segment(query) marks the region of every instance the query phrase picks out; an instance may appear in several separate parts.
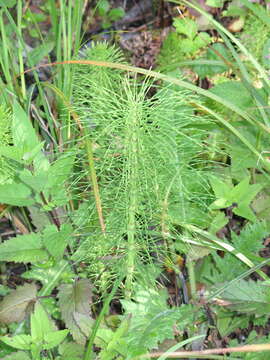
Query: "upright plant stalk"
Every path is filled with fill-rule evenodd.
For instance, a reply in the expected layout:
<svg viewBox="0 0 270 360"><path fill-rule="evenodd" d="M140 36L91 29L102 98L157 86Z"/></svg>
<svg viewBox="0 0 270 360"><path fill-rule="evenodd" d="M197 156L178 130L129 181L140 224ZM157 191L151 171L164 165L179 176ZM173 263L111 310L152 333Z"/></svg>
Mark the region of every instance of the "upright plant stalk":
<svg viewBox="0 0 270 360"><path fill-rule="evenodd" d="M18 54L20 74L21 81L22 97L25 101L26 93L26 88L24 71L23 54L22 42L18 41ZM19 0L17 6L17 23L18 31L21 38L22 35L22 31L21 33L22 26L21 28L22 14L22 2L23 1Z"/></svg>
<svg viewBox="0 0 270 360"><path fill-rule="evenodd" d="M97 176L95 168L93 152L93 148L92 143L89 137L85 137L85 143L87 154L89 167L88 168L88 172L89 172L92 183L94 196L95 198L96 207L98 215L102 233L105 235L106 225L105 227L105 222L103 217L101 200L97 178Z"/></svg>
<svg viewBox="0 0 270 360"><path fill-rule="evenodd" d="M4 74L8 88L10 91L14 91L13 87L12 78L9 68L10 64L10 61L8 51L9 48L8 43L8 39L6 35L6 32L4 23L3 18L4 10L0 10L0 30L1 34L2 44L3 45L0 58L0 62L3 74ZM2 83L2 78L1 81Z"/></svg>
<svg viewBox="0 0 270 360"><path fill-rule="evenodd" d="M128 216L127 231L128 245L127 268L127 274L125 288L125 294L128 299L131 295L133 277L135 266L135 254L136 250L135 246L136 220L137 203L138 181L138 140L139 142L138 134L139 108L138 110L139 105L135 104L133 99L130 99L131 108L129 113L127 117L127 126L128 130L127 143L129 155L129 170L128 168L129 174L128 180L129 184L129 195L128 193L129 200L128 211L127 218Z"/></svg>

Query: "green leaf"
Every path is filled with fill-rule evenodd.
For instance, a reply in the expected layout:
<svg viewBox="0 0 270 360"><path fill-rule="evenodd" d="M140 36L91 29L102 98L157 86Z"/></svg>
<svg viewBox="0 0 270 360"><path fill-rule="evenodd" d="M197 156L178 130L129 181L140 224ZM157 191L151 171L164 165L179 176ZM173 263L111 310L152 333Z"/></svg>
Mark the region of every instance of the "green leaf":
<svg viewBox="0 0 270 360"><path fill-rule="evenodd" d="M220 96L220 97L229 101L240 108L246 110L254 106L253 98L252 97L250 93L242 83L238 81L234 81L230 80L216 85L209 90L216 95Z"/></svg>
<svg viewBox="0 0 270 360"><path fill-rule="evenodd" d="M32 234L23 235L7 240L0 245L0 261L10 261L21 262L25 263L30 262L44 261L48 259L48 254L43 248L40 234L30 233Z"/></svg>
<svg viewBox="0 0 270 360"><path fill-rule="evenodd" d="M108 14L109 17L112 22L116 21L122 18L125 14L125 12L123 8L119 7L117 8L111 9Z"/></svg>
<svg viewBox="0 0 270 360"><path fill-rule="evenodd" d="M39 348L43 350L48 350L60 344L68 334L68 330L64 330L56 331L56 327L45 311L43 307L40 303L36 303L34 312L31 316L31 335L33 344L37 345L35 351L39 351Z"/></svg>
<svg viewBox="0 0 270 360"><path fill-rule="evenodd" d="M47 178L48 176L46 172L41 173L37 175L33 175L29 170L25 169L19 173L19 177L23 182L23 183L27 185L35 191L35 192L40 193L44 188L47 182Z"/></svg>
<svg viewBox="0 0 270 360"><path fill-rule="evenodd" d="M32 339L30 335L19 335L11 337L5 336L0 337L0 340L9 346L22 350L30 350L31 348Z"/></svg>
<svg viewBox="0 0 270 360"><path fill-rule="evenodd" d="M53 348L59 345L65 339L69 332L69 330L58 330L60 331L55 331L47 333L44 335L44 339L45 343L42 344L43 349L48 350Z"/></svg>
<svg viewBox="0 0 270 360"><path fill-rule="evenodd" d="M43 242L50 255L55 258L55 260L59 261L62 257L65 249L70 239L72 232L72 226L69 224L63 224L58 232L58 229L53 225L47 226L43 232Z"/></svg>
<svg viewBox="0 0 270 360"><path fill-rule="evenodd" d="M45 338L45 334L49 333L56 330L56 328L53 323L49 318L47 314L42 306L38 301L35 305L34 313L32 314L31 315L31 335L34 343L35 342L40 342L44 340Z"/></svg>
<svg viewBox="0 0 270 360"><path fill-rule="evenodd" d="M185 305L178 309L169 309L167 302L167 295L166 291L158 291L153 288L146 289L139 287L133 300L121 300L124 309L126 314L131 314L131 319L126 341L128 344L128 354L135 356L142 354L148 350L159 347L157 345L166 339L174 339L174 329L177 319L182 329L192 320L190 316L192 312L192 307Z"/></svg>
<svg viewBox="0 0 270 360"><path fill-rule="evenodd" d="M0 146L0 155L3 156L4 156L12 160L14 160L22 164L25 162L22 160L24 152L23 149L17 148L19 147L5 145L7 146Z"/></svg>
<svg viewBox="0 0 270 360"><path fill-rule="evenodd" d="M187 18L182 19L178 18L175 18L173 21L173 26L176 28L176 32L180 34L186 35L188 39L193 40L196 35L198 31L197 25L195 21L191 19Z"/></svg>
<svg viewBox="0 0 270 360"><path fill-rule="evenodd" d="M97 7L98 5L98 12L100 16L105 16L108 11L110 7L109 1L107 0L99 0Z"/></svg>
<svg viewBox="0 0 270 360"><path fill-rule="evenodd" d="M13 291L8 295L4 297L3 301L0 304L0 322L6 324L13 322L18 322L23 320L26 314L26 311L30 303L33 303L36 299L37 287L33 284L25 284Z"/></svg>
<svg viewBox="0 0 270 360"><path fill-rule="evenodd" d="M239 314L238 313L235 317L231 312L225 312L221 310L221 311L218 312L217 317L217 327L222 337L228 335L237 329L243 329L248 328L250 320L248 316L242 315L244 316L239 316Z"/></svg>
<svg viewBox="0 0 270 360"><path fill-rule="evenodd" d="M250 203L256 195L261 189L262 188L260 184L254 184L250 185L249 182L250 182L250 178L249 176L244 179L232 189L231 190L229 195L229 199L233 202L245 202Z"/></svg>
<svg viewBox="0 0 270 360"><path fill-rule="evenodd" d="M31 198L32 194L30 188L21 183L12 182L14 183L0 185L0 203L16 206L27 206L35 204L35 200Z"/></svg>
<svg viewBox="0 0 270 360"><path fill-rule="evenodd" d="M9 355L5 356L5 357L1 359L4 360L31 360L29 356L23 351L17 351L19 352L12 353Z"/></svg>
<svg viewBox="0 0 270 360"><path fill-rule="evenodd" d="M270 302L269 304L270 296L270 291L268 286L266 286L261 282L256 282L251 280L247 281L243 280L241 280L232 283L222 294L223 299L231 302L231 307L237 311L242 312L253 313L257 315L268 315L270 312Z"/></svg>
<svg viewBox="0 0 270 360"><path fill-rule="evenodd" d="M27 163L25 164L29 164L37 157L39 157L39 155L44 145L44 142L37 144L33 149L29 151L24 153L23 158L23 160Z"/></svg>
<svg viewBox="0 0 270 360"><path fill-rule="evenodd" d="M48 181L46 187L48 189L56 187L62 187L64 183L68 178L71 172L73 166L74 160L74 156L72 155L64 155L56 160L51 166L50 169L48 176Z"/></svg>
<svg viewBox="0 0 270 360"><path fill-rule="evenodd" d="M15 146L22 149L26 152L32 151L35 147L39 145L39 141L35 131L28 117L22 107L15 101L13 107L13 120L12 127L13 141Z"/></svg>
<svg viewBox="0 0 270 360"><path fill-rule="evenodd" d="M81 359L84 352L84 347L74 342L69 342L59 345L59 346L58 350L61 355L61 359L66 360L79 360Z"/></svg>
<svg viewBox="0 0 270 360"><path fill-rule="evenodd" d="M230 198L232 201L237 203L237 207L233 208L233 212L237 215L241 216L254 222L256 221L256 217L254 213L251 210L249 206L257 194L262 188L263 187L259 184L255 184L249 185L249 177L243 179L238 185L233 188L230 194Z"/></svg>
<svg viewBox="0 0 270 360"><path fill-rule="evenodd" d="M28 60L31 67L35 66L46 56L52 51L55 45L55 42L53 41L47 41L36 47L30 52L28 54Z"/></svg>
<svg viewBox="0 0 270 360"><path fill-rule="evenodd" d="M201 48L205 47L209 44L211 43L211 38L209 34L205 32L200 32L196 37L194 41L195 41L195 51L199 50Z"/></svg>
<svg viewBox="0 0 270 360"><path fill-rule="evenodd" d="M46 226L50 225L50 221L47 213L41 209L37 206L33 205L34 206L28 206L28 210L30 214L31 219L31 223L35 226L36 230L39 231L43 230Z"/></svg>
<svg viewBox="0 0 270 360"><path fill-rule="evenodd" d="M263 239L269 234L269 230L266 222L260 221L253 224L247 224L241 231L239 235L233 232L231 233L232 239L233 244L237 251L244 253L249 256L259 254L259 251L264 248Z"/></svg>
<svg viewBox="0 0 270 360"><path fill-rule="evenodd" d="M89 281L85 279L81 279L83 280L76 281L72 284L64 284L59 287L58 300L59 298L59 305L62 317L63 320L70 331L75 341L80 344L84 345L90 331L90 326L93 322L90 311L90 304L92 296L91 285ZM89 321L88 333L85 333L85 329L82 329L80 320L80 315L82 315Z"/></svg>
<svg viewBox="0 0 270 360"><path fill-rule="evenodd" d="M231 147L230 151L231 163L231 173L233 178L239 181L248 176L249 172L248 168L256 168L257 166L258 160L255 156L251 151L245 147L238 144L236 144Z"/></svg>
<svg viewBox="0 0 270 360"><path fill-rule="evenodd" d="M232 60L229 52L222 43L216 43L207 49L205 60L212 60L223 61L223 58L224 59L230 62ZM204 78L207 76L212 76L216 74L222 73L228 70L228 66L224 63L224 65L202 65L194 66L193 68L196 73L201 77Z"/></svg>
<svg viewBox="0 0 270 360"><path fill-rule="evenodd" d="M60 261L54 262L53 266L46 268L41 267L33 265L32 266L30 270L23 273L22 277L26 279L33 279L38 281L42 284L44 288L53 283L56 287L61 281L65 282L69 282L74 278L74 274L68 265L67 261L62 259ZM63 268L67 268L66 269L63 273ZM59 276L60 272L62 274Z"/></svg>
<svg viewBox="0 0 270 360"><path fill-rule="evenodd" d="M225 180L221 181L218 177L211 176L210 178L210 182L216 198L227 198L227 197L231 190L231 186L224 181Z"/></svg>
<svg viewBox="0 0 270 360"><path fill-rule="evenodd" d="M111 335L103 349L99 354L101 359L104 360L109 360L115 358L116 355L119 354L126 357L127 353L127 346L126 341L122 338L127 335L126 334L129 328L130 322L130 316L127 316L127 317L123 319L120 325L115 332L111 332L110 335ZM100 333L97 333L97 336L100 336Z"/></svg>
<svg viewBox="0 0 270 360"><path fill-rule="evenodd" d="M269 231L265 222L262 221L251 224L247 224L241 231L239 235L231 231L231 243L235 249L235 253L241 254L246 257L253 260L255 265L259 264L263 260L259 256L259 251L264 248L263 239L269 235ZM240 261L236 256L230 253L226 252L223 257L221 257L215 253L212 254L215 264L215 266L210 258L204 260L204 265L200 275L201 277L201 281L213 284L224 283L235 279L236 274L244 273L247 269L247 266Z"/></svg>
<svg viewBox="0 0 270 360"><path fill-rule="evenodd" d="M260 190L262 189L262 185L258 184L249 185L250 177L244 178L241 182L234 187L228 188L228 186L224 184L224 189L222 189L222 183L219 179L215 178L211 178L211 183L216 196L220 197L210 205L210 209L220 209L228 207L235 203L235 205L232 210L235 214L243 217L252 221L256 221L256 217L250 207L252 201Z"/></svg>
<svg viewBox="0 0 270 360"><path fill-rule="evenodd" d="M51 197L52 203L56 206L61 206L65 204L68 200L68 198L65 189L65 183L71 173L73 166L74 160L74 156L69 154L68 156L63 156L59 158L55 161L53 165L51 165L48 174L48 180L46 185L44 189L44 193L46 198Z"/></svg>
<svg viewBox="0 0 270 360"><path fill-rule="evenodd" d="M261 191L256 198L252 203L252 207L254 210L256 214L259 219L263 219L269 221L270 219L270 195L268 195L265 191Z"/></svg>
<svg viewBox="0 0 270 360"><path fill-rule="evenodd" d="M239 204L238 204L236 208L233 208L233 213L244 218L249 220L253 222L254 222L258 219L257 218L254 213L250 208L249 205L250 205L249 202L243 202Z"/></svg>
<svg viewBox="0 0 270 360"><path fill-rule="evenodd" d="M228 218L226 217L224 212L219 212L212 218L212 222L209 231L210 233L215 234L221 229L228 223Z"/></svg>

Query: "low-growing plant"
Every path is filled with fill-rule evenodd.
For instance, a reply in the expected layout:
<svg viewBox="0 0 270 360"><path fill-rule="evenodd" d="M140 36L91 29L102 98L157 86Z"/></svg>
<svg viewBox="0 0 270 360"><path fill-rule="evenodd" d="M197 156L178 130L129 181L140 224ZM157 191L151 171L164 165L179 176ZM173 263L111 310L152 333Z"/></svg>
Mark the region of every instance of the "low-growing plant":
<svg viewBox="0 0 270 360"><path fill-rule="evenodd" d="M200 347L213 326L224 336L250 322L264 325L269 296L267 275L259 269L266 264L260 256L264 239L269 233L268 202L269 163L263 154L268 140L262 130L269 132L267 112L259 107L267 101L268 90L266 72L243 46L220 25L215 25L225 39L222 47L230 55L224 56L223 69L230 68L237 73L237 81L206 91L178 78L128 66L120 50L105 43L97 43L85 51L84 59L52 64L68 69L71 85L60 81L63 71L59 74L59 88L51 84L45 85L58 96L58 108L61 127L50 119L50 130L45 133L31 123L29 114L16 99L0 107L0 131L3 136L0 148L0 160L4 170L0 186L0 201L11 216L15 207L23 214L23 233L0 243L0 261L22 263L29 268L20 276L28 281L3 297L0 307L0 322L5 325L0 338L5 345L0 355L5 359L44 359L71 360L148 358L148 352L163 346L165 340L172 339L174 351L186 344L200 340ZM198 31L191 21L188 28L176 21L176 28L185 45L184 56L190 55L201 47ZM231 48L229 39L251 58L251 62L266 82L262 93L253 87L247 71L236 50ZM254 112L247 109L244 99L235 99L231 89L239 89L239 84L249 94ZM164 288L173 272L176 291L175 307ZM246 277L255 271L264 281L256 282ZM109 314L114 300L120 309L116 315ZM249 157L240 165L237 157L245 152ZM200 280L206 290L196 289ZM31 305L35 309L27 322ZM183 274L188 271L188 287ZM55 140L51 147L48 135ZM232 57L238 64L231 66ZM186 268L180 265L186 259Z"/></svg>

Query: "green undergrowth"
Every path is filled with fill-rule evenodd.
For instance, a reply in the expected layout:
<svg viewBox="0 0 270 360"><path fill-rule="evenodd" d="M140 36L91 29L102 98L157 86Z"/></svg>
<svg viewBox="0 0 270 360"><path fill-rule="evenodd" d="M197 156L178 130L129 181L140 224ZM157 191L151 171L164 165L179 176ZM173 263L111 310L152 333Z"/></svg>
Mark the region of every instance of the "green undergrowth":
<svg viewBox="0 0 270 360"><path fill-rule="evenodd" d="M213 338L213 348L223 340L231 346L236 346L238 329L246 329L246 343L267 343L268 337L259 335L269 319L269 278L262 268L268 264L266 252L269 238L269 122L268 118L269 86L267 67L258 54L246 44L247 50L232 34L211 19L224 41L210 45L209 33L200 32L193 21L177 19L174 23L175 29L165 41L159 57L159 71L169 72L170 77L151 71L145 76L140 75L138 69L130 67L121 50L105 42L96 43L81 52L81 59L97 61L96 65L64 64L55 75L54 84L38 82L38 96L34 99L23 90L24 74L20 77L21 93L9 78L8 59L12 55L11 48L3 55L1 64L5 86L15 97L11 100L5 95L0 106L0 212L20 233L2 240L0 247L1 274L0 331L0 354L3 359L32 360L146 359L153 350L163 351L192 350L202 348L205 340ZM78 59L79 37L71 37L79 23L65 21L79 15L72 6L60 1L64 15L60 15L50 7L54 30L66 45L61 55L60 40L56 43L58 60ZM190 83L180 71L184 60L202 78L223 74L207 92ZM20 266L20 281L15 289L8 274L16 265ZM167 69L166 47L179 51ZM236 356L245 359L259 359L260 354L249 353ZM13 27L8 8L2 7L1 12ZM123 64L121 69L97 65L102 64ZM254 74L259 76L262 86L254 86ZM2 32L2 43L8 40L8 34ZM57 16L61 16L61 30L57 24ZM251 59L242 61L241 52ZM56 102L46 101L54 97Z"/></svg>

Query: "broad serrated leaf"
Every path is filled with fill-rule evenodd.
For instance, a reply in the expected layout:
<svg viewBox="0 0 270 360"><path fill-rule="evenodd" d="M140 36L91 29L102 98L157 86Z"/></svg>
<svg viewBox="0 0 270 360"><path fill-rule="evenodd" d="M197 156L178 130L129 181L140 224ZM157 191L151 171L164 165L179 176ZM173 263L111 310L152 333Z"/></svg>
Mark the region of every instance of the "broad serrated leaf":
<svg viewBox="0 0 270 360"><path fill-rule="evenodd" d="M20 351L16 352L6 356L0 360L31 360L29 356L23 351Z"/></svg>
<svg viewBox="0 0 270 360"><path fill-rule="evenodd" d="M55 187L62 187L64 183L68 178L71 172L74 160L74 156L72 155L68 155L70 156L63 156L58 159L51 165L50 170L48 174L48 181L46 185L46 189L52 189Z"/></svg>
<svg viewBox="0 0 270 360"><path fill-rule="evenodd" d="M16 206L27 206L32 205L36 202L35 201L31 196L31 192L30 188L25 185L21 183L17 183L13 182L14 183L8 184L0 185L0 203Z"/></svg>
<svg viewBox="0 0 270 360"><path fill-rule="evenodd" d="M231 302L231 307L235 310L242 312L253 313L257 315L266 315L270 313L270 288L260 282L256 282L251 280L247 281L243 280L241 280L232 283L229 287L225 289L221 296L223 299Z"/></svg>
<svg viewBox="0 0 270 360"><path fill-rule="evenodd" d="M83 326L85 323L85 318L89 319L89 323L91 323L90 304L92 295L90 282L86 279L81 279L83 280L76 281L72 284L64 284L59 287L59 295L58 293L60 312L61 310L62 317L67 327L70 331L75 341L80 344L85 344L86 339L89 333L85 334L85 329L82 328L80 321L80 315L82 315L84 319ZM87 330L90 332L90 329Z"/></svg>
<svg viewBox="0 0 270 360"><path fill-rule="evenodd" d="M197 33L198 29L196 22L194 20L187 18L183 19L177 18L175 20L174 18L173 24L176 29L176 32L183 35L187 36L188 39L193 40Z"/></svg>
<svg viewBox="0 0 270 360"><path fill-rule="evenodd" d="M27 309L31 303L36 302L37 289L36 285L32 283L33 284L25 284L13 291L8 295L4 297L3 301L0 304L0 322L3 323L8 324L12 322L18 322L23 320L26 314Z"/></svg>
<svg viewBox="0 0 270 360"><path fill-rule="evenodd" d="M127 336L129 355L137 356L150 349L158 348L158 343L166 339L170 339L174 338L174 326L177 320L180 320L181 326L186 326L191 320L191 314L193 309L187 306L184 306L179 309L169 309L167 303L167 295L165 291L158 291L154 289L147 289L140 288L136 293L136 295L133 301L123 300L121 302L126 313L131 315L131 320Z"/></svg>
<svg viewBox="0 0 270 360"><path fill-rule="evenodd" d="M62 259L60 261L54 262L53 266L45 267L35 266L33 265L30 270L23 273L22 277L26 279L33 279L41 282L44 288L47 288L50 284L54 284L54 286L58 286L60 282L64 280L64 282L71 281L74 276L73 272L66 260Z"/></svg>
<svg viewBox="0 0 270 360"><path fill-rule="evenodd" d="M0 155L7 157L7 158L18 162L23 164L24 163L22 160L22 159L24 152L23 150L13 146L5 145L7 146L0 146Z"/></svg>
<svg viewBox="0 0 270 360"><path fill-rule="evenodd" d="M65 339L69 332L69 330L58 330L60 331L56 331L50 332L45 334L44 337L43 349L48 350L53 348L57 346Z"/></svg>
<svg viewBox="0 0 270 360"><path fill-rule="evenodd" d="M23 171L19 173L19 177L23 182L25 184L34 190L35 192L40 193L43 189L45 186L47 182L47 173L45 172L39 174L35 176L29 171L30 170L25 169Z"/></svg>
<svg viewBox="0 0 270 360"><path fill-rule="evenodd" d="M44 143L44 142L40 143L39 143L32 149L30 151L24 152L23 159L27 165L31 164L32 161L38 157L39 159L40 160L41 160L39 154L42 154L41 151L43 147Z"/></svg>
<svg viewBox="0 0 270 360"><path fill-rule="evenodd" d="M68 244L72 231L72 226L69 224L64 224L59 231L56 227L57 226L51 225L47 227L46 227L43 233L44 234L43 239L43 241L44 245L50 254L54 259L59 261L62 257L65 249Z"/></svg>
<svg viewBox="0 0 270 360"><path fill-rule="evenodd" d="M0 337L0 340L9 346L22 350L30 350L31 348L32 339L30 335L26 335L22 334L24 335L19 335L11 337L5 336Z"/></svg>
<svg viewBox="0 0 270 360"><path fill-rule="evenodd" d="M4 243L0 244L0 261L8 261L21 262L25 263L30 262L44 261L48 259L48 253L43 247L41 239L41 235L32 233L31 234L23 235L15 237L5 241Z"/></svg>

